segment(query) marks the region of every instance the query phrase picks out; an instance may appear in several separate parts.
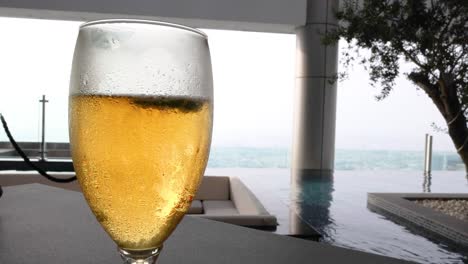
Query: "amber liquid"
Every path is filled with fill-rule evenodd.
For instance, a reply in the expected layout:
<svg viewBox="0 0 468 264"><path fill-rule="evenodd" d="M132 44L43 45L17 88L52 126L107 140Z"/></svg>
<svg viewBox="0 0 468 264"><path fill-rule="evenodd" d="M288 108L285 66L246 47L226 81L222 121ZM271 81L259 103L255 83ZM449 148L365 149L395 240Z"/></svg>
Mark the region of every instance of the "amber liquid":
<svg viewBox="0 0 468 264"><path fill-rule="evenodd" d="M70 97L70 139L72 147L72 154L75 170L84 195L93 213L106 231L121 248L135 250L149 249L159 247L175 228L189 207L198 187L206 167L211 139L212 117L212 106L210 101L197 99L174 97L121 97L79 95Z"/></svg>

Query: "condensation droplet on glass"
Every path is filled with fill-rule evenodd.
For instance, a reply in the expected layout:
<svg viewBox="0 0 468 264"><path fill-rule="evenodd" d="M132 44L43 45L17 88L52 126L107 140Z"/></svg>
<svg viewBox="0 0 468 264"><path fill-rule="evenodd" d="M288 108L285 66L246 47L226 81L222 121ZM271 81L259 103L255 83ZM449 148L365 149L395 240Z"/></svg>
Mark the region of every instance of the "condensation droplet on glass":
<svg viewBox="0 0 468 264"><path fill-rule="evenodd" d="M109 46L111 49L115 49L119 47L120 46L120 42L117 38L111 37L109 42Z"/></svg>
<svg viewBox="0 0 468 264"><path fill-rule="evenodd" d="M88 74L85 74L81 76L81 82L83 86L87 86L87 83L88 85L89 79Z"/></svg>

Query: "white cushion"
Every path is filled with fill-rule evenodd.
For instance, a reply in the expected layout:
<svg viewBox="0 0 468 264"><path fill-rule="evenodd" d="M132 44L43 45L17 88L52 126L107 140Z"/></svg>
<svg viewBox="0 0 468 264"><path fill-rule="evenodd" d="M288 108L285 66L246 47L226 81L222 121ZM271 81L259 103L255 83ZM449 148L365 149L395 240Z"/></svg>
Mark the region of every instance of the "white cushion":
<svg viewBox="0 0 468 264"><path fill-rule="evenodd" d="M260 201L256 197L239 178L235 177L230 177L230 197L238 211L242 215L269 215L268 211L264 208Z"/></svg>
<svg viewBox="0 0 468 264"><path fill-rule="evenodd" d="M203 203L204 213L206 215L220 215L224 216L229 215L237 215L239 214L232 201L228 200L206 200L201 203Z"/></svg>
<svg viewBox="0 0 468 264"><path fill-rule="evenodd" d="M276 217L271 215L214 215L198 214L193 216L205 218L216 221L237 225L249 227L263 228L268 227L274 228L278 225Z"/></svg>
<svg viewBox="0 0 468 264"><path fill-rule="evenodd" d="M230 182L229 177L223 176L216 177L212 176L204 176L198 191L195 197L196 200L229 200L230 191Z"/></svg>

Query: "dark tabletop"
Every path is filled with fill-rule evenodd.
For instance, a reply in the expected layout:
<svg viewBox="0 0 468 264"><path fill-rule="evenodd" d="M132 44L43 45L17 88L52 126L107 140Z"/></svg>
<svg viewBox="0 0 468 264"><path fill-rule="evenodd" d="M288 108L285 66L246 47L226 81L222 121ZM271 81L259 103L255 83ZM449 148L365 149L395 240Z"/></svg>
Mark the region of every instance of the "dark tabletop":
<svg viewBox="0 0 468 264"><path fill-rule="evenodd" d="M35 184L4 188L4 193L0 200L0 263L10 264L23 263L81 263L117 264L122 262L116 251L116 246L99 225L86 204L81 193ZM217 263L289 263L358 263L362 264L389 263L410 263L403 261L294 238L272 234L267 232L187 216L167 241L157 264L172 263L197 263L204 264Z"/></svg>

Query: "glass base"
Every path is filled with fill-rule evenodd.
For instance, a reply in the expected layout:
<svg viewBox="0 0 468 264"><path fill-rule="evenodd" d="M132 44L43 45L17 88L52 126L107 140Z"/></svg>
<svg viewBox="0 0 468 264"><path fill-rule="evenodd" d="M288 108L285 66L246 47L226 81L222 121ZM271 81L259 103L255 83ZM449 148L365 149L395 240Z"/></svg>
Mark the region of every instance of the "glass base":
<svg viewBox="0 0 468 264"><path fill-rule="evenodd" d="M118 248L118 251L124 261L124 264L155 264L160 253L162 249L162 245L161 247L155 249L136 251L129 250Z"/></svg>

